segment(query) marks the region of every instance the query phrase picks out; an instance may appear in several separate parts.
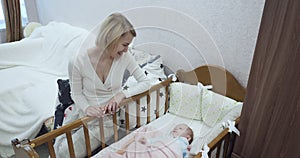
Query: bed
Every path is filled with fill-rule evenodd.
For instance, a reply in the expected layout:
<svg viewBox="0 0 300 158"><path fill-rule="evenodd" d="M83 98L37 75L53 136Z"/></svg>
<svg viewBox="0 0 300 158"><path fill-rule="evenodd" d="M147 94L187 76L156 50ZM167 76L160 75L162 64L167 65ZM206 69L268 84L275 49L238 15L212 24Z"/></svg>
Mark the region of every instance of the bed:
<svg viewBox="0 0 300 158"><path fill-rule="evenodd" d="M68 60L76 51L88 32L87 30L69 25L69 24L57 22L50 22L49 24L35 29L33 33L28 37L16 42L6 43L0 45L0 93L0 133L1 137L0 142L0 157L11 157L14 153L11 144L11 140L17 137L21 139L27 138L32 139L36 137L43 125L43 123L53 116L55 108L57 104L57 96L58 92L57 79L69 77L67 68Z"/></svg>
<svg viewBox="0 0 300 158"><path fill-rule="evenodd" d="M97 153L94 157L99 157L109 150L118 150L118 146L130 138L133 132L130 122L130 106L136 108L140 108L141 102L146 97L147 109L154 104L156 105L155 118L151 117L149 109L146 116L146 125L142 124L140 110L136 110L134 127L138 128L142 126L160 126L168 120L175 120L175 122L188 122L193 128L193 132L202 134L202 136L198 134L192 143L192 147L190 153L190 157L201 157L203 154L211 156L212 153L215 157L227 156L232 148L235 134L232 131L238 132L236 128L232 127L238 123L243 100L245 95L245 89L237 81L230 72L219 66L205 65L190 71L177 70L175 77L170 77L159 83L154 85L148 90L142 93L126 99L120 103L125 111L125 122L124 128L127 135L121 139L119 137L119 126L120 122L118 117L118 113L112 114L112 120L114 123L114 135L112 139L116 142L107 147L107 143L104 137L103 131L100 130L101 136L101 151ZM17 157L39 157L35 149L36 147L46 143L48 147L51 157L55 157L55 152L53 146L53 139L62 134L67 134L70 156L75 158L71 134L72 130L82 125L84 129L84 135L86 142L87 157L92 157L92 152L90 146L87 126L87 122L96 119L92 117L84 117L60 128L34 139L30 139L20 140L16 139L12 140L12 144ZM212 100L215 97L207 97L208 99L201 99L201 103L205 101L211 104L215 104L214 108L202 107L200 116L199 121L193 121L189 116L182 112L180 106L182 105L180 100L178 106L172 106L179 102L174 100L174 90L172 90L177 83L179 86L179 90L183 86L191 86L195 89L200 87L205 90L200 95L224 97L229 99L233 108L229 110L222 106L222 108L217 106L220 102ZM170 98L163 101L159 98L162 88L165 93L165 98ZM223 117L216 119L215 115L212 115L217 108L220 112L217 115ZM212 85L212 90L207 90L204 85ZM100 117L98 125L103 126L103 121ZM162 111L158 110L162 102L164 106ZM156 99L151 99L154 92ZM180 95L186 94L188 95L192 93L181 93ZM199 117L196 113L192 117ZM204 126L208 126L203 132ZM198 84L200 81L204 86ZM192 91L189 87L186 89ZM209 137L203 137L203 135L208 136Z"/></svg>

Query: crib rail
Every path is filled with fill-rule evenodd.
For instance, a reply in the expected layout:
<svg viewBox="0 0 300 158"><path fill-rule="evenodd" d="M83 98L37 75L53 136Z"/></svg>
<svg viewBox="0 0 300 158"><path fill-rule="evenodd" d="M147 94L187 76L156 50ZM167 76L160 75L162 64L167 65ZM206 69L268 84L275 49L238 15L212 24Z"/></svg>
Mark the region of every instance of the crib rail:
<svg viewBox="0 0 300 158"><path fill-rule="evenodd" d="M37 154L30 154L33 153L31 152L36 153L34 149L36 147L41 145L47 142L49 153L51 157L55 157L55 154L53 146L53 140L60 135L65 134L67 135L69 149L70 151L70 155L74 155L74 151L72 143L71 131L81 126L83 126L85 139L86 139L86 146L88 154L90 154L91 153L88 130L87 129L87 123L95 119L95 117L85 117L78 120L77 120L70 124L64 126L53 131L40 136L34 139L30 140L21 141L21 142L17 139L13 140L12 143L14 147L16 154L17 158L18 156L16 151L19 151L25 149L26 152L29 152L30 157L35 158Z"/></svg>
<svg viewBox="0 0 300 158"><path fill-rule="evenodd" d="M66 133L69 150L70 157L75 158L75 154L73 144L72 136L71 131L79 127L83 127L85 140L86 144L87 157L91 157L92 153L89 138L88 126L88 122L92 121L98 118L94 117L84 117L69 124L62 126L62 127L40 136L34 139L30 140L26 139L21 141L17 139L12 140L12 145L15 152L17 158L39 158L38 154L34 148L43 144L47 143L49 152L51 158L56 158L55 153L53 145L53 140L57 137ZM136 102L136 108L139 108L140 104L140 99L143 97L147 97L147 105L150 110L150 94L156 90L156 106L158 107L160 103L159 97L159 93L161 88L165 87L166 94L166 98L168 98L168 88L173 79L169 78L168 79L158 84L153 86L148 90L144 92L129 98L124 99L120 104L120 107L125 106L125 119L126 131L127 135L130 131L129 126L129 117L128 104L132 102ZM113 113L113 118L114 140L117 141L118 139L118 131L117 113ZM100 129L101 145L102 149L106 147L106 143L103 128ZM137 127L140 127L140 117L139 110L135 110L137 111ZM166 113L168 106L168 99L166 99L164 113ZM99 118L99 125L101 127L103 127L103 118ZM147 113L147 123L151 122L150 121L150 112ZM156 116L157 119L159 116L159 111L157 107Z"/></svg>

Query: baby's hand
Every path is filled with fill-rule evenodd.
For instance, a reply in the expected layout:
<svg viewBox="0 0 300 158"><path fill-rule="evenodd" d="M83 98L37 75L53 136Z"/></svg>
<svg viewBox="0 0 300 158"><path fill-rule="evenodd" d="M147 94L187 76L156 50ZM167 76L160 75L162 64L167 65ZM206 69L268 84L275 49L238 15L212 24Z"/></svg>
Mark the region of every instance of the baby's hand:
<svg viewBox="0 0 300 158"><path fill-rule="evenodd" d="M191 149L191 145L188 145L187 148L188 151L192 150Z"/></svg>
<svg viewBox="0 0 300 158"><path fill-rule="evenodd" d="M142 144L147 144L147 139L145 137L141 137L138 141L139 142Z"/></svg>

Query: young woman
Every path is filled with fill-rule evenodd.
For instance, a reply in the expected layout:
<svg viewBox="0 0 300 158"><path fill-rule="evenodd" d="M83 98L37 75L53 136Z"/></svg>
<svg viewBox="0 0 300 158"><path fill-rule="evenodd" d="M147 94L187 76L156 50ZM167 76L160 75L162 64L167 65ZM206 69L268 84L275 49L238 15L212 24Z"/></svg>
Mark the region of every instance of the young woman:
<svg viewBox="0 0 300 158"><path fill-rule="evenodd" d="M74 107L78 110L72 110L77 113L78 113L79 117L87 116L104 117L104 132L107 141L113 134L113 126L110 115L117 111L119 104L124 98L129 97L144 91L149 88L150 84L146 76L135 61L134 57L130 53L126 53L129 45L136 35L136 33L132 25L124 15L118 13L114 13L107 17L102 24L95 43L95 46L86 50L85 52L79 53L75 59L70 61L69 66L69 73L71 88L71 96L75 103ZM74 144L74 148L76 157L82 157L86 156L84 135L82 127L74 132L72 136ZM90 133L90 139L92 151L100 145L100 132L97 119L88 126ZM55 145L56 154L58 158L69 157L68 147L66 139L64 136L56 140ZM126 69L133 75L138 82L136 86L126 90L122 90L122 85L123 75Z"/></svg>

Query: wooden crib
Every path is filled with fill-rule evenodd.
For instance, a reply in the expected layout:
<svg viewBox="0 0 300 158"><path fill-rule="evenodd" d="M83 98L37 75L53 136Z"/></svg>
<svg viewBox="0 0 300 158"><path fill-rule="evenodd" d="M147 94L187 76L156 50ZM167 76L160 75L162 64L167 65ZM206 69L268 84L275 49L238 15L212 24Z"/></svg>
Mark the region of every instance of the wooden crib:
<svg viewBox="0 0 300 158"><path fill-rule="evenodd" d="M186 72L182 70L177 71L176 75L178 82L182 82L192 84L197 84L199 81L205 85L213 85L213 91L215 92L234 99L238 101L243 101L245 94L245 88L243 88L233 76L232 74L223 68L216 66L208 65L204 65L193 70ZM87 122L94 120L94 117L84 117L73 122L58 129L57 129L31 140L23 140L21 141L17 139L12 140L12 144L17 158L24 158L28 157L33 158L38 158L39 154L35 150L36 147L41 145L47 143L48 148L51 158L55 158L55 153L53 145L53 139L63 134L66 134L69 149L70 157L74 158L75 156L71 134L72 130L81 126L83 126L86 145L87 157L91 157L92 153L89 140L89 134L87 126ZM140 98L147 97L147 106L150 107L150 94L154 92L157 96L156 103L155 103L158 108L160 101L159 97L160 89L165 87L165 94L167 99L169 96L168 87L173 82L171 77L156 85L152 86L149 90L122 101L120 106L125 106L125 118L126 134L130 133L128 107L128 103L132 102L136 102L136 107L139 108L140 104ZM221 154L224 157L229 154L234 142L234 134L229 133L228 129L224 129L220 134L211 141L208 145L210 152L216 150L216 155L218 158ZM113 114L114 132L114 141L119 141L118 130L117 113ZM107 147L104 137L104 131L100 129L100 136L102 141L100 146L103 148ZM141 126L139 109L137 110L136 125L137 128ZM169 100L166 99L165 104L164 113L168 112ZM150 109L147 112L147 123L150 123ZM103 121L100 117L99 122L99 126L103 126ZM156 118L159 118L159 109L156 112ZM198 153L195 157L200 158L202 153ZM240 119L238 118L234 121L238 124Z"/></svg>

